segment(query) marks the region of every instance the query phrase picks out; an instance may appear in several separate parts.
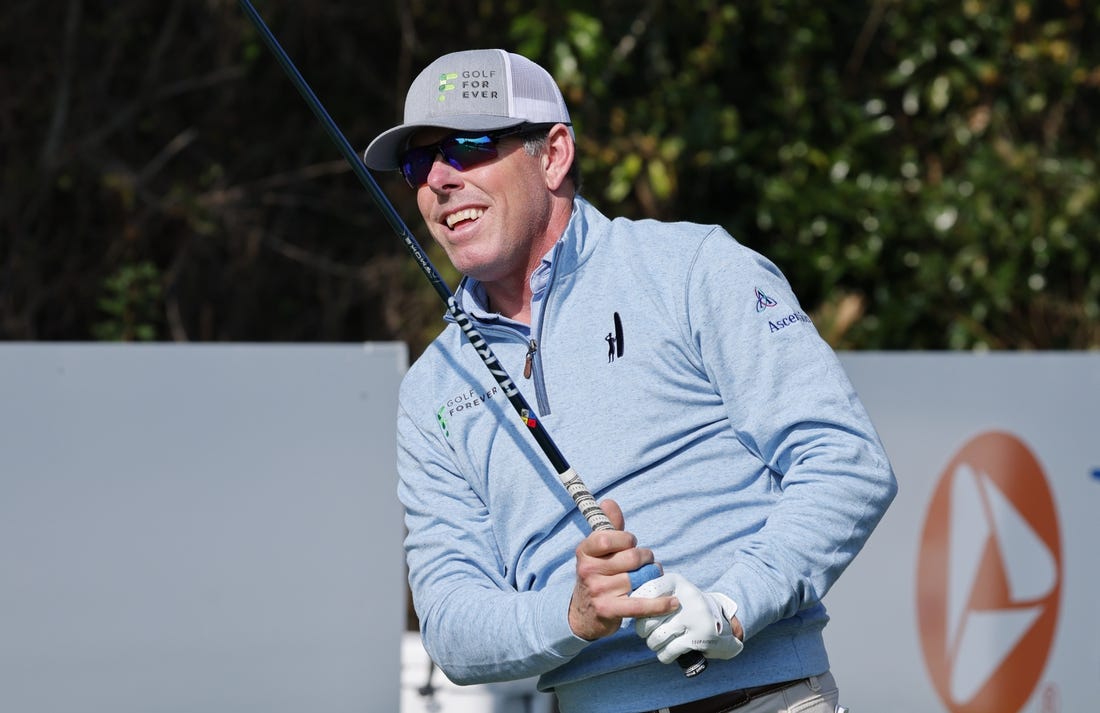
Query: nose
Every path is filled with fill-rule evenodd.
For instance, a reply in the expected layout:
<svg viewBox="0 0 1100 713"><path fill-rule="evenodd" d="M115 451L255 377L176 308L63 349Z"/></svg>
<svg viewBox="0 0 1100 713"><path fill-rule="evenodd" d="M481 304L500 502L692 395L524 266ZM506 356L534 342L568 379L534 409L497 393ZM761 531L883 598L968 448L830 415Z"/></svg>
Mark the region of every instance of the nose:
<svg viewBox="0 0 1100 713"><path fill-rule="evenodd" d="M445 192L456 189L462 185L461 171L450 165L444 158L441 153L437 153L427 177L426 184L430 189L436 192Z"/></svg>

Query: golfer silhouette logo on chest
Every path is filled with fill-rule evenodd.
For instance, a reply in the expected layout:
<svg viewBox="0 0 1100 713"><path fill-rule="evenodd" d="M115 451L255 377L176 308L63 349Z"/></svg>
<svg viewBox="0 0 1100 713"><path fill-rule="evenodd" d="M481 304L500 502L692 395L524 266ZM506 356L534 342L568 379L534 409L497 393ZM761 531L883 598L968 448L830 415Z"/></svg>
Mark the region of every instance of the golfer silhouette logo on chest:
<svg viewBox="0 0 1100 713"><path fill-rule="evenodd" d="M608 344L608 363L612 362L617 358L621 358L624 353L624 342L622 321L618 312L615 312L613 316L614 324L614 330L608 333L604 339Z"/></svg>

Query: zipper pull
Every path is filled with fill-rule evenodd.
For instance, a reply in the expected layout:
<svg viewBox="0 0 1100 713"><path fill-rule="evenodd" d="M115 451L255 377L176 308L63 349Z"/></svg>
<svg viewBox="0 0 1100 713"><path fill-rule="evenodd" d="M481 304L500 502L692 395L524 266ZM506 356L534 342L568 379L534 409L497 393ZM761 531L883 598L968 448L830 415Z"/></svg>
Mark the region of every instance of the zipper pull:
<svg viewBox="0 0 1100 713"><path fill-rule="evenodd" d="M532 375L533 363L533 357L537 350L537 341L531 338L525 358L524 370L523 371L524 378L530 379Z"/></svg>

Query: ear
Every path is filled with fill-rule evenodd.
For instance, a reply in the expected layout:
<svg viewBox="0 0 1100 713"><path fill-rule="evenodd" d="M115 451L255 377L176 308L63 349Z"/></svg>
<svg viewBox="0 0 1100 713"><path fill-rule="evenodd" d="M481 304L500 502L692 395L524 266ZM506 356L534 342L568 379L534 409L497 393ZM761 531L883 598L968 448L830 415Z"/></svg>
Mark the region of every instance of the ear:
<svg viewBox="0 0 1100 713"><path fill-rule="evenodd" d="M575 144L567 126L559 123L550 129L547 136L546 147L541 159L544 172L549 190L556 191L561 187L569 173L575 158Z"/></svg>

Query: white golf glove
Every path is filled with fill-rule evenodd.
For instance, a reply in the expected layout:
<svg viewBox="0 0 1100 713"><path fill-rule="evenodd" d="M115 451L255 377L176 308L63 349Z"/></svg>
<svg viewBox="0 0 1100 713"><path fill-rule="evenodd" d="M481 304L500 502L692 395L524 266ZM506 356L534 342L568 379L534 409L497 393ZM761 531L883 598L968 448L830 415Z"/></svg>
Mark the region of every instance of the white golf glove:
<svg viewBox="0 0 1100 713"><path fill-rule="evenodd" d="M660 662L669 664L688 651L700 651L709 659L731 659L743 650L743 643L733 635L730 621L737 613L738 605L726 595L715 592L703 592L682 576L675 574L665 574L645 583L632 593L632 597L676 596L680 603L680 609L663 616L635 619L635 631L657 655Z"/></svg>

